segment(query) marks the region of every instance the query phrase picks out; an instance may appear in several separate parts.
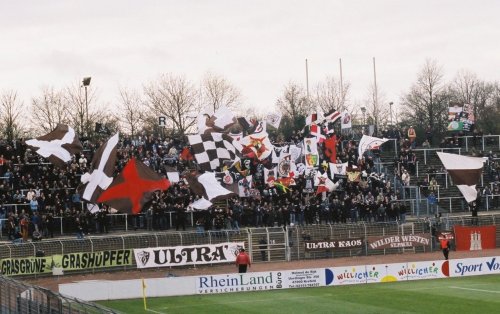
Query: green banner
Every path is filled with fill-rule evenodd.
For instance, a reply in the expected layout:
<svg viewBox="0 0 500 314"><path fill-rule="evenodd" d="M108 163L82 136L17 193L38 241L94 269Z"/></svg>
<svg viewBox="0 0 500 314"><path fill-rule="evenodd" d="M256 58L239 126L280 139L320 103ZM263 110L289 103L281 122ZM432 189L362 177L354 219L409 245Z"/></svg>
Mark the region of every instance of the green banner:
<svg viewBox="0 0 500 314"><path fill-rule="evenodd" d="M69 271L91 269L118 266L132 265L133 259L132 250L111 250L109 251L90 252L76 253L72 253L60 255L54 255L46 257L36 257L16 258L4 259L0 260L1 275L10 276L21 275L44 274L51 274L54 267L63 269L63 271Z"/></svg>

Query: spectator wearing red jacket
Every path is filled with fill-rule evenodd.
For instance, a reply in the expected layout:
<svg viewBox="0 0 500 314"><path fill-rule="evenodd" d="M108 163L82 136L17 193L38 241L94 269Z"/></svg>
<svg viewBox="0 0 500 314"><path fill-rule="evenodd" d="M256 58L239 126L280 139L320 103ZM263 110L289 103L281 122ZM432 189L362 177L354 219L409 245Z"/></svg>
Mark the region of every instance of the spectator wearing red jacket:
<svg viewBox="0 0 500 314"><path fill-rule="evenodd" d="M250 258L247 253L246 253L244 248L240 248L240 252L236 258L236 266L238 267L239 273L245 273L247 272L247 268L249 268L251 267L251 263Z"/></svg>

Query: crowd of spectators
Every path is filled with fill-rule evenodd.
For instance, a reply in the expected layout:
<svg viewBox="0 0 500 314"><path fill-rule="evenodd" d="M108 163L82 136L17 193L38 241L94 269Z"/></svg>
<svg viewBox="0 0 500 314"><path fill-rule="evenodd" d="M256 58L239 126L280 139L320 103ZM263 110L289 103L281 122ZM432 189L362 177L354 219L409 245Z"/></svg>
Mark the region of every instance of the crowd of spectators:
<svg viewBox="0 0 500 314"><path fill-rule="evenodd" d="M299 177L286 193L276 188L257 182L260 196L253 198L233 198L216 204L207 210L199 211L193 209L191 204L201 196L194 195L183 180L172 185L168 190L155 193L152 200L145 205L141 214L130 218L129 224L133 229L166 230L173 226L177 230L186 230L187 212L192 211L197 230L237 229L249 226L274 226L353 222L360 221L387 221L404 220L409 207L401 199L400 192L384 174L378 172L377 164L380 160L377 151L370 152L358 159L357 142L352 135L339 136L337 148L337 163L348 162L348 170L358 169L362 175L353 183L345 177L335 178L338 187L334 192L317 194L309 189L311 177ZM115 211L102 203L97 212L91 213L77 192L81 174L87 172L94 152L101 143L84 142L83 152L74 156L66 168L55 167L24 145L22 141L4 142L0 143L0 216L3 232L12 240L21 239L25 241L38 232L43 237L52 237L62 228L67 233L77 233L82 236L89 233L106 233L112 226L111 214ZM174 168L180 173L194 167L193 162L180 160L179 155L186 145L182 140L168 138L162 139L150 136L139 136L134 139L123 137L119 144L116 173L120 171L131 157L137 158L159 173L165 175ZM397 139L401 150L395 161L395 174L403 185L408 185L415 173L416 157L413 150L417 139L411 140L403 130L392 128L383 132L385 137ZM277 145L301 143L305 134L296 131L292 137ZM489 163L492 174L498 179L498 161L493 159ZM432 142L432 134L427 134L423 142ZM429 190L435 189L436 182L428 182ZM495 193L499 185L491 185L491 193Z"/></svg>

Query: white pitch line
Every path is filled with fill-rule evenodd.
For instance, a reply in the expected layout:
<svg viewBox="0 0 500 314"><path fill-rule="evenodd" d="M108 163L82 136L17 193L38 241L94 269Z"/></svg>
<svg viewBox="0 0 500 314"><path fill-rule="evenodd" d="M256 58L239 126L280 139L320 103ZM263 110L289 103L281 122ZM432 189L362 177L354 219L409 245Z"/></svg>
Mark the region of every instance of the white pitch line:
<svg viewBox="0 0 500 314"><path fill-rule="evenodd" d="M474 291L484 292L493 293L500 293L500 291L498 291L482 289L468 288L455 286L451 286L448 288L458 289Z"/></svg>

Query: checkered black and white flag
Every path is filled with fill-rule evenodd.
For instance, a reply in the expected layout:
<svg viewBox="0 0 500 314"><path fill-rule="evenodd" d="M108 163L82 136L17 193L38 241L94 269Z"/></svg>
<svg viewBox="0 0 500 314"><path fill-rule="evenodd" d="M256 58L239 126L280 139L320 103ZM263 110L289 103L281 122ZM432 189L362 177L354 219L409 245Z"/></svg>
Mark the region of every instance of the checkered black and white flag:
<svg viewBox="0 0 500 314"><path fill-rule="evenodd" d="M189 135L188 140L191 146L196 160L201 170L208 171L214 170L223 165L224 161L237 161L239 158L237 154L242 148L240 144L232 139L229 135L220 133L211 133L207 134Z"/></svg>

